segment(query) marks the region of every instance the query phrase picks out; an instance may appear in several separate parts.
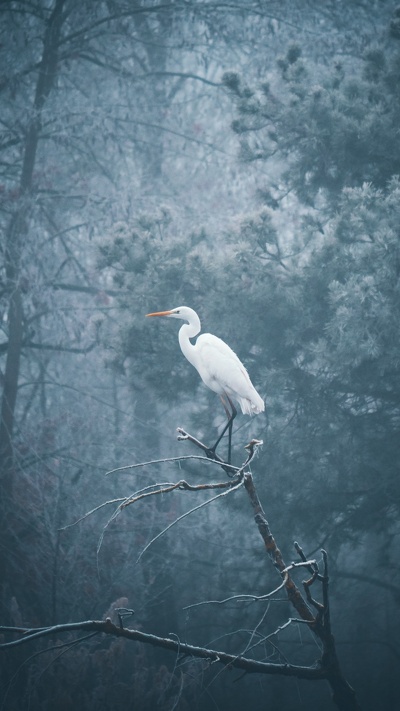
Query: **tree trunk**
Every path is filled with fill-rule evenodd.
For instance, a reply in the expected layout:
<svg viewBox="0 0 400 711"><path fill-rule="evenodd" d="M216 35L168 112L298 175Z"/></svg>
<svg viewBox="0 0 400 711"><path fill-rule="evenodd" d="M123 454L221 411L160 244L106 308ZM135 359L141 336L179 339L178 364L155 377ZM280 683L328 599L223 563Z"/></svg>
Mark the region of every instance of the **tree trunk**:
<svg viewBox="0 0 400 711"><path fill-rule="evenodd" d="M1 596L5 595L5 589L9 527L9 513L11 509L14 468L14 455L13 436L23 338L23 308L20 282L21 254L29 235L29 215L31 210L33 177L41 125L41 114L46 101L53 87L57 71L58 49L63 18L62 10L66 0L56 0L52 11L46 24L43 40L43 51L40 65L30 123L26 134L20 180L18 205L10 221L6 236L5 264L6 270L6 290L9 295L8 321L8 339L1 409L0 432L0 506L2 550L0 554L0 578L2 587Z"/></svg>
<svg viewBox="0 0 400 711"><path fill-rule="evenodd" d="M6 239L6 265L7 291L10 295L8 314L9 339L8 343L1 410L0 437L1 487L5 486L5 494L11 494L13 462L13 450L12 437L14 426L14 418L17 395L23 334L23 315L20 284L20 271L21 253L24 241L28 238L29 228L28 219L31 203L32 183L41 123L41 112L54 84L57 70L58 48L63 17L62 12L65 0L56 0L54 7L47 24L44 36L44 45L37 83L31 121L26 136L20 183L20 200L16 211L11 219Z"/></svg>

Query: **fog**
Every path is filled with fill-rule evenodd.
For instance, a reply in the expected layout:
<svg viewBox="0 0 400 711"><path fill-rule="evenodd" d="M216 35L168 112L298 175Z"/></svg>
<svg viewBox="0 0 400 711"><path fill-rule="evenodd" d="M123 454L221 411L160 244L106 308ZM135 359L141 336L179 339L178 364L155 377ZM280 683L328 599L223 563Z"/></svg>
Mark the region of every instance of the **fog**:
<svg viewBox="0 0 400 711"><path fill-rule="evenodd" d="M7 1L0 5L0 319L0 502L1 547L0 552L0 708L6 711L58 709L168 711L340 709L387 710L397 707L398 679L400 380L400 246L399 122L400 10L389 0L314 3L310 0L272 2L122 1ZM184 305L196 310L203 330L221 338L238 354L266 408L251 418L239 409L232 428L232 470L228 466L228 434L212 449L227 420L219 396L207 388L178 345L179 320L144 316Z"/></svg>

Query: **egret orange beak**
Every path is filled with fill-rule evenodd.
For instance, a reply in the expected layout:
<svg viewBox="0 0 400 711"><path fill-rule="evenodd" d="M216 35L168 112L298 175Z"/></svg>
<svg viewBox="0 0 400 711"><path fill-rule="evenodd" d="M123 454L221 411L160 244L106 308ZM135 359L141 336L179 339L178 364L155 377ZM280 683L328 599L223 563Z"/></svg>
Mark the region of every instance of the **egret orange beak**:
<svg viewBox="0 0 400 711"><path fill-rule="evenodd" d="M163 316L167 316L171 314L173 312L170 310L166 311L155 312L147 314L146 313L146 317Z"/></svg>

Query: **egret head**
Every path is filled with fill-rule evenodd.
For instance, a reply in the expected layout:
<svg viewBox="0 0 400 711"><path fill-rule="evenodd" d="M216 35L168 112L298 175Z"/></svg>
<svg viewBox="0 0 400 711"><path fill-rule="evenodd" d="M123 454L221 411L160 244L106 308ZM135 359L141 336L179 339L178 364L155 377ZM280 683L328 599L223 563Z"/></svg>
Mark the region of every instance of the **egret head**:
<svg viewBox="0 0 400 711"><path fill-rule="evenodd" d="M193 317L197 318L197 316L193 309L185 306L181 306L174 309L166 311L163 311L146 314L147 317L162 316L167 317L171 317L191 322L193 321Z"/></svg>

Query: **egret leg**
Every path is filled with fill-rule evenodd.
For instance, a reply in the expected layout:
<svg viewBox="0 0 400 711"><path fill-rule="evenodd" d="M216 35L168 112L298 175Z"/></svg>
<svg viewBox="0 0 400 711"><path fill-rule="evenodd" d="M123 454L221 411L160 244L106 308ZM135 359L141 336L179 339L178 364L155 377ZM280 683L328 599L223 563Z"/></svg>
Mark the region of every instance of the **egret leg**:
<svg viewBox="0 0 400 711"><path fill-rule="evenodd" d="M228 430L228 464L232 463L231 462L231 452L232 430L233 422L237 414L237 411L233 403L229 397L225 395L231 409L227 405L223 397L221 395L221 400L228 418L228 420L226 424L218 438L215 444L211 449L214 453L219 443Z"/></svg>

